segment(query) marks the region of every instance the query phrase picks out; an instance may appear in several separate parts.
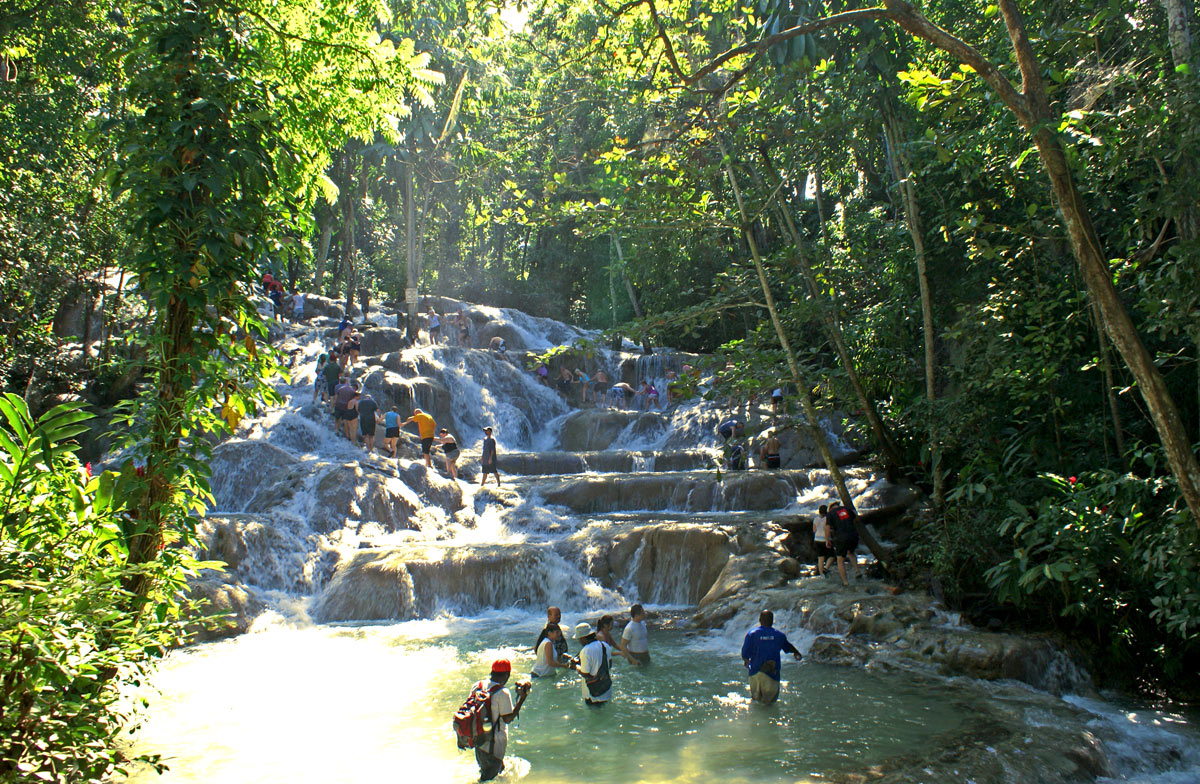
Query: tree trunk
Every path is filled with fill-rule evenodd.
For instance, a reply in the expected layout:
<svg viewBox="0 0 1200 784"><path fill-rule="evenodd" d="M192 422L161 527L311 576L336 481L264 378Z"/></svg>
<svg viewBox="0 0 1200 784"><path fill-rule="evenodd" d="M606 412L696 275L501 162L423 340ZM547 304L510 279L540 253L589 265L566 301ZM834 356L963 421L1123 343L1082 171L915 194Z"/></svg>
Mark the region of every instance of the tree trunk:
<svg viewBox="0 0 1200 784"><path fill-rule="evenodd" d="M785 354L793 381L800 395L802 407L812 430L812 434L844 506L853 511L854 503L820 422L812 396L811 389L801 372L798 361L779 316L758 247L751 228L751 221L746 211L727 150L723 140L718 138L725 164L725 169L742 220L742 232L749 247L772 324ZM885 569L889 569L888 561L889 555L856 517L856 527L862 540Z"/></svg>
<svg viewBox="0 0 1200 784"><path fill-rule="evenodd" d="M884 130L890 153L887 157L892 176L900 190L902 203L914 248L921 301L924 348L924 369L927 405L927 417L934 504L940 508L945 502L944 472L941 463L941 452L939 432L935 411L936 389L935 335L933 326L932 297L927 271L927 259L919 208L912 179L913 173L902 145L897 120L891 104L891 96L885 92L882 97Z"/></svg>
<svg viewBox="0 0 1200 784"><path fill-rule="evenodd" d="M810 293L816 303L828 335L837 350L841 362L857 398L865 413L877 442L889 462L897 468L903 465L902 455L889 430L879 414L875 402L868 396L859 376L840 326L836 296L829 303L822 294L811 265L805 252L804 243L786 202L780 200L777 204L779 214L795 248L797 261ZM768 154L763 150L762 155L767 171L775 182L779 182L780 178Z"/></svg>
<svg viewBox="0 0 1200 784"><path fill-rule="evenodd" d="M1113 425L1114 442L1120 461L1125 462L1125 446L1123 430L1118 404L1115 381L1111 358L1108 338L1104 328L1102 319L1093 301L1089 306L1089 311L1098 336L1099 352L1105 387L1106 396L1109 407Z"/></svg>
<svg viewBox="0 0 1200 784"><path fill-rule="evenodd" d="M406 310L407 314L406 327L406 337L410 344L416 344L418 331L417 322L418 301L416 297L408 297L409 292L415 293L418 288L420 270L417 267L417 260L415 235L415 150L410 148L410 156L405 165L406 170L403 188L405 234L406 240Z"/></svg>
<svg viewBox="0 0 1200 784"><path fill-rule="evenodd" d="M312 291L319 295L322 291L324 272L328 257L331 243L334 214L331 209L322 209L322 215L318 218L319 236L315 259Z"/></svg>
<svg viewBox="0 0 1200 784"><path fill-rule="evenodd" d="M635 318L640 320L644 318L644 314L631 282L626 273L624 256L618 233L612 231L611 236L617 255L618 262L617 267L630 301ZM643 332L642 345L644 353L649 354L653 353L653 348L650 338Z"/></svg>
<svg viewBox="0 0 1200 784"><path fill-rule="evenodd" d="M1168 22L1168 39L1171 50L1173 63L1177 66L1191 64L1190 10L1185 0L1159 0L1166 14Z"/></svg>
<svg viewBox="0 0 1200 784"><path fill-rule="evenodd" d="M1200 528L1200 467L1183 426L1177 407L1150 353L1143 343L1116 289L1096 232L1073 180L1065 154L1056 134L1057 120L1049 105L1039 68L1024 27L1022 16L1012 0L998 0L1023 78L1024 104L1017 113L1022 124L1031 135L1053 187L1081 273L1113 343L1136 379L1193 522Z"/></svg>

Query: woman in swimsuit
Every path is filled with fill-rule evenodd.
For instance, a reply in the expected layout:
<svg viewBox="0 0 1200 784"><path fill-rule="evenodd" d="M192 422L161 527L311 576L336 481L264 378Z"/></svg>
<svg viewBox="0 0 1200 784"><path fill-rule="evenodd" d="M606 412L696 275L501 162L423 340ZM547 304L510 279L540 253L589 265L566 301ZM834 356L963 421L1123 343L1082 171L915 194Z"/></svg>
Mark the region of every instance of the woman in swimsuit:
<svg viewBox="0 0 1200 784"><path fill-rule="evenodd" d="M442 428L439 432L438 441L445 458L447 470L453 480L457 480L457 473L456 460L459 453L459 449L455 439L446 428Z"/></svg>

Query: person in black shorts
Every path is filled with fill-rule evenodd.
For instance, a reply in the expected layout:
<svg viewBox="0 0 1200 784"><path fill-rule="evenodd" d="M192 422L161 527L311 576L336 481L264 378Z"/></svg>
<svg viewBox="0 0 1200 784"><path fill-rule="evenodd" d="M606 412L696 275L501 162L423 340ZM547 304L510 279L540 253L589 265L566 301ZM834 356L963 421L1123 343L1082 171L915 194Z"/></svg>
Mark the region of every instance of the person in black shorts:
<svg viewBox="0 0 1200 784"><path fill-rule="evenodd" d="M390 457L396 457L397 449L397 444L400 433L400 422L397 407L393 404L383 418L385 429L385 448L388 452Z"/></svg>
<svg viewBox="0 0 1200 784"><path fill-rule="evenodd" d="M838 573L843 585L849 585L846 574L845 560L849 558L851 569L858 580L856 550L859 544L859 537L855 523L856 513L835 501L830 505L827 515L829 529L833 536L833 548L836 556Z"/></svg>
<svg viewBox="0 0 1200 784"><path fill-rule="evenodd" d="M357 412L361 437L369 454L374 452L376 428L381 418L378 412L378 405L372 396L368 393L364 393L356 397L352 404Z"/></svg>
<svg viewBox="0 0 1200 784"><path fill-rule="evenodd" d="M492 427L484 427L485 438L483 442L480 461L481 477L480 487L485 484L487 475L490 473L495 475L497 487L501 485L497 462L497 447L496 442L492 435Z"/></svg>
<svg viewBox="0 0 1200 784"><path fill-rule="evenodd" d="M442 428L439 432L438 437L438 442L445 458L447 470L453 480L457 480L457 473L456 460L459 453L459 448L456 441L446 428Z"/></svg>

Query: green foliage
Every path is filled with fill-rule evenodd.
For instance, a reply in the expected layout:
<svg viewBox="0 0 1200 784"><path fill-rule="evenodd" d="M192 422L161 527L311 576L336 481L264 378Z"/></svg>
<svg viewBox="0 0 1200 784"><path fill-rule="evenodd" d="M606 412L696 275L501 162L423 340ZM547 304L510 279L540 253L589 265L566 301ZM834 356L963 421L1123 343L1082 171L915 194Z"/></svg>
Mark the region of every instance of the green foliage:
<svg viewBox="0 0 1200 784"><path fill-rule="evenodd" d="M122 692L139 683L151 663L175 640L175 621L180 609L172 597L181 580L183 564L130 565L122 528L125 517L123 480L109 471L92 478L89 467L78 462L71 439L85 430L89 415L74 406L61 405L34 421L20 397L0 396L0 638L0 780L38 780L76 783L105 780L124 763L116 745L117 734L124 729L129 705L121 701ZM122 586L132 572L153 573L162 589L147 597L154 611L140 614L126 612L130 598Z"/></svg>
<svg viewBox="0 0 1200 784"><path fill-rule="evenodd" d="M1194 528L1178 518L1187 516L1168 502L1174 495L1170 481L1102 470L1064 477L1056 474L1041 474L1035 490L1026 493L1029 502L1007 499L1008 513L999 523L999 533L1013 543L1011 554L985 573L997 599L1029 610L1054 612L1087 631L1118 660L1130 662L1148 654L1168 677L1183 673L1188 655L1200 649L1200 560Z"/></svg>

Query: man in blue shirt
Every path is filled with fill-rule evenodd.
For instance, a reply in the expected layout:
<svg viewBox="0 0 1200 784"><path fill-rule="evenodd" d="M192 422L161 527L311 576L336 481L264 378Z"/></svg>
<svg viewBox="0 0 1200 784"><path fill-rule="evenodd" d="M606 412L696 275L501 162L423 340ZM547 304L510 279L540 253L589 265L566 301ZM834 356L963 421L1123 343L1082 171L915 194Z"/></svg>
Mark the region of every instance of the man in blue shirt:
<svg viewBox="0 0 1200 784"><path fill-rule="evenodd" d="M777 700L780 688L781 651L791 653L798 662L802 659L802 655L787 639L784 633L773 628L773 613L769 610L763 610L760 614L758 627L747 633L741 651L741 655L750 675L751 699L766 704L771 704Z"/></svg>

